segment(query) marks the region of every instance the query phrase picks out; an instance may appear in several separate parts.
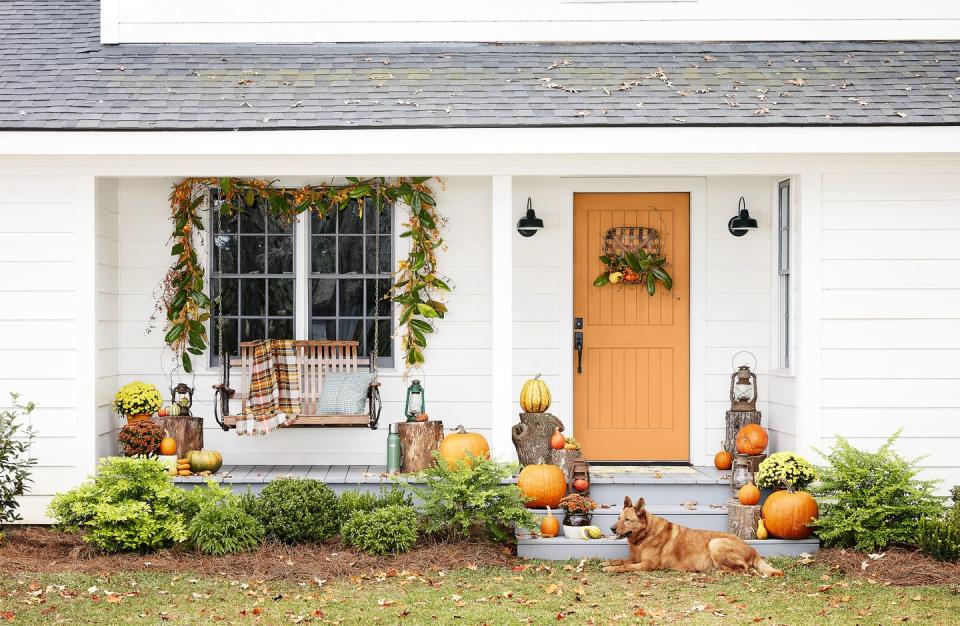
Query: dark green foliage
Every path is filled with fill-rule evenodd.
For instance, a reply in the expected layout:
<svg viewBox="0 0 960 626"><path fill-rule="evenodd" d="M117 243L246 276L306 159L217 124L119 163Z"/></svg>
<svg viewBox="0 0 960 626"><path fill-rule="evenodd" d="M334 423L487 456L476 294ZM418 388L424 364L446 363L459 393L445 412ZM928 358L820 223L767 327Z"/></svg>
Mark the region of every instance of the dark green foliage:
<svg viewBox="0 0 960 626"><path fill-rule="evenodd" d="M938 517L926 517L921 520L918 530L916 543L922 552L938 560L954 562L960 561L960 486L955 486L951 491L951 495L953 506L945 511Z"/></svg>
<svg viewBox="0 0 960 626"><path fill-rule="evenodd" d="M299 543L311 541L322 541L332 538L339 530L341 519L339 502L333 491L324 483L308 479L280 479L272 482L263 489L256 501L256 516L263 526L268 536L285 543Z"/></svg>
<svg viewBox="0 0 960 626"><path fill-rule="evenodd" d="M30 456L30 448L36 435L30 424L30 415L35 407L33 403L21 404L18 395L11 393L12 409L0 411L0 523L20 520L18 498L24 494L31 482L30 475L31 469L36 463L36 459ZM28 424L25 428L23 422Z"/></svg>
<svg viewBox="0 0 960 626"><path fill-rule="evenodd" d="M220 556L254 550L263 543L265 533L262 525L253 517L240 508L236 501L215 503L211 500L203 504L188 526L187 533L189 542L201 552L209 555Z"/></svg>
<svg viewBox="0 0 960 626"><path fill-rule="evenodd" d="M850 548L873 552L894 544L911 543L915 540L920 519L924 517L937 518L942 510L942 503L934 494L936 481L917 479L916 459L908 461L892 449L899 433L894 434L877 452L863 451L853 447L844 438L839 438L830 452L823 455L830 464L818 470L819 482L814 485L813 493L820 497L821 518L811 524L825 545Z"/></svg>
<svg viewBox="0 0 960 626"><path fill-rule="evenodd" d="M418 538L419 519L413 506L396 504L376 508L372 510L356 510L344 524L342 530L342 538L345 543L365 552L377 555L394 554L408 551L415 545Z"/></svg>
<svg viewBox="0 0 960 626"><path fill-rule="evenodd" d="M381 489L380 493L361 492L356 490L343 492L339 498L342 518L344 524L355 511L371 511L382 506L399 505L412 506L413 502L411 496L399 488L393 487L389 489Z"/></svg>
<svg viewBox="0 0 960 626"><path fill-rule="evenodd" d="M256 494L248 490L238 496L238 505L243 511L256 518L257 514L258 500Z"/></svg>
<svg viewBox="0 0 960 626"><path fill-rule="evenodd" d="M471 457L471 463L458 462L452 468L435 453L438 462L423 473L427 487L407 486L423 503L424 531L450 539L460 539L474 536L506 542L512 535L513 527L534 528L537 524L533 515L525 506L526 499L515 484L501 484L519 470L518 465L499 463L493 460Z"/></svg>
<svg viewBox="0 0 960 626"><path fill-rule="evenodd" d="M136 551L150 551L169 546L186 538L186 530L181 508L185 495L174 485L166 467L156 460L111 457L101 460L96 476L74 489L56 496L49 507L49 513L65 531L84 532L84 540L107 552Z"/></svg>
<svg viewBox="0 0 960 626"><path fill-rule="evenodd" d="M189 523L203 508L233 505L239 507L239 498L228 488L220 486L215 480L208 478L205 485L195 487L185 493L180 509L185 519Z"/></svg>

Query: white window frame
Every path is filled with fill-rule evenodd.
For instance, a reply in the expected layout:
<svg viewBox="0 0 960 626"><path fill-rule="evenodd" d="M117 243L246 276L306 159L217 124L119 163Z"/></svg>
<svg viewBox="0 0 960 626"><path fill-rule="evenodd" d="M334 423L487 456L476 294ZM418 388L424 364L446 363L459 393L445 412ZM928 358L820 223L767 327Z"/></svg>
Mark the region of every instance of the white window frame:
<svg viewBox="0 0 960 626"><path fill-rule="evenodd" d="M776 370L786 372L791 372L794 359L794 329L792 312L794 301L793 293L794 287L793 273L794 259L794 195L792 182L790 177L776 181L775 198L776 219L774 223L775 280L776 340ZM784 189L786 189L786 224L783 213ZM786 251L782 250L786 244Z"/></svg>

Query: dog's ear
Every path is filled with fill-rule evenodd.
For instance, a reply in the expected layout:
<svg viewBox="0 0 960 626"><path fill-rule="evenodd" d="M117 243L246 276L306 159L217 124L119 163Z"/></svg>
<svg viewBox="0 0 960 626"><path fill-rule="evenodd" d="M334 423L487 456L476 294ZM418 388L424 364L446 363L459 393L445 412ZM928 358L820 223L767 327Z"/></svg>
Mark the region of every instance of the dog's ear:
<svg viewBox="0 0 960 626"><path fill-rule="evenodd" d="M635 505L635 509L638 511L643 510L645 505L645 501L643 497L637 499L637 501Z"/></svg>
<svg viewBox="0 0 960 626"><path fill-rule="evenodd" d="M624 509L627 509L633 507L633 503L630 497L629 496L625 496L623 506Z"/></svg>

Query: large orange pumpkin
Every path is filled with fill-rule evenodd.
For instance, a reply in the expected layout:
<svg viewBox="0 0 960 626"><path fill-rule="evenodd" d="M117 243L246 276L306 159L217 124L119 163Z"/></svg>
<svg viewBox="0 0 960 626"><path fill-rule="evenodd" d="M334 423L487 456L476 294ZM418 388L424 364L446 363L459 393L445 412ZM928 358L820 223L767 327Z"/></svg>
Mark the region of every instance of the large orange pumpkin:
<svg viewBox="0 0 960 626"><path fill-rule="evenodd" d="M519 474L517 486L528 499L526 506L530 508L558 507L561 499L566 495L567 485L564 473L559 466L551 464L531 464L524 467Z"/></svg>
<svg viewBox="0 0 960 626"><path fill-rule="evenodd" d="M760 491L754 483L750 482L741 487L738 492L738 499L741 505L750 506L757 504L760 499Z"/></svg>
<svg viewBox="0 0 960 626"><path fill-rule="evenodd" d="M721 470L730 470L732 466L732 462L733 458L731 454L725 450L722 450L716 454L714 460L716 469Z"/></svg>
<svg viewBox="0 0 960 626"><path fill-rule="evenodd" d="M764 525L772 536L790 540L805 539L811 535L811 529L806 525L818 517L819 512L817 504L813 497L807 492L799 491L793 492L785 490L775 492L768 496L762 508L762 514Z"/></svg>
<svg viewBox="0 0 960 626"><path fill-rule="evenodd" d="M736 435L736 442L737 450L740 454L749 455L758 455L763 453L767 446L769 439L766 430L758 424L748 424L741 428Z"/></svg>
<svg viewBox="0 0 960 626"><path fill-rule="evenodd" d="M176 442L173 438L168 436L162 439L159 448L159 453L162 455L175 455L177 452L177 447Z"/></svg>
<svg viewBox="0 0 960 626"><path fill-rule="evenodd" d="M449 467L455 466L458 460L465 459L469 465L469 455L480 458L489 458L489 445L486 439L478 433L468 433L463 426L458 426L453 433L446 435L441 442L439 448L439 454L447 463Z"/></svg>

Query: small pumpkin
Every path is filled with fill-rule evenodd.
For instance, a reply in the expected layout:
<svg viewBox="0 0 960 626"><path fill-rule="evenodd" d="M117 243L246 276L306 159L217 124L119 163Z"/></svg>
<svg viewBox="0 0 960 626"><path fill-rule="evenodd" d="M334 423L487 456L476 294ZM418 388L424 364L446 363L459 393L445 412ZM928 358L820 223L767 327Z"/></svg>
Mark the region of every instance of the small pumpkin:
<svg viewBox="0 0 960 626"><path fill-rule="evenodd" d="M589 482L584 478L577 478L572 482L572 486L574 490L578 492L582 492L586 491L589 487Z"/></svg>
<svg viewBox="0 0 960 626"><path fill-rule="evenodd" d="M185 457L189 462L190 470L195 473L206 472L216 473L222 466L223 460L222 456L219 452L212 450L191 450L186 452Z"/></svg>
<svg viewBox="0 0 960 626"><path fill-rule="evenodd" d="M175 455L177 452L177 447L175 439L171 437L167 436L162 439L160 444L159 449L160 454L166 456Z"/></svg>
<svg viewBox="0 0 960 626"><path fill-rule="evenodd" d="M560 432L559 428L555 428L555 430L550 440L550 445L552 449L559 450L563 449L566 444L566 439L562 433Z"/></svg>
<svg viewBox="0 0 960 626"><path fill-rule="evenodd" d="M741 504L747 506L756 505L760 499L760 491L756 485L752 482L749 482L741 487L738 492L738 499Z"/></svg>
<svg viewBox="0 0 960 626"><path fill-rule="evenodd" d="M763 427L758 424L747 424L739 430L736 436L736 441L737 451L741 454L752 456L762 454L767 447L769 440L767 432Z"/></svg>
<svg viewBox="0 0 960 626"><path fill-rule="evenodd" d="M551 403L552 396L550 391L545 382L540 378L541 374L537 374L534 378L525 382L522 387L521 391L520 400L521 407L525 413L542 413L547 411Z"/></svg>
<svg viewBox="0 0 960 626"><path fill-rule="evenodd" d="M560 530L560 524L558 519L553 515L549 506L547 508L547 515L542 518L540 525L540 534L544 537L554 537L558 535Z"/></svg>
<svg viewBox="0 0 960 626"><path fill-rule="evenodd" d="M732 466L733 457L731 453L724 450L722 450L715 455L714 461L716 469L721 470L730 470Z"/></svg>
<svg viewBox="0 0 960 626"><path fill-rule="evenodd" d="M462 425L455 428L453 433L446 435L442 440L439 447L440 457L452 468L460 459L465 459L467 464L470 465L469 455L480 458L489 458L489 445L483 434L467 432Z"/></svg>
<svg viewBox="0 0 960 626"><path fill-rule="evenodd" d="M764 525L771 536L789 540L806 539L811 535L811 529L806 525L819 516L819 510L816 501L808 492L783 490L775 492L768 496L762 508L762 514Z"/></svg>
<svg viewBox="0 0 960 626"><path fill-rule="evenodd" d="M526 504L528 508L558 507L562 498L566 495L567 485L563 470L557 465L540 463L527 465L521 471L518 477L517 485L520 490L528 499Z"/></svg>
<svg viewBox="0 0 960 626"><path fill-rule="evenodd" d="M757 529L756 533L757 539L764 540L768 539L769 534L764 524L763 519L759 519L758 522Z"/></svg>

